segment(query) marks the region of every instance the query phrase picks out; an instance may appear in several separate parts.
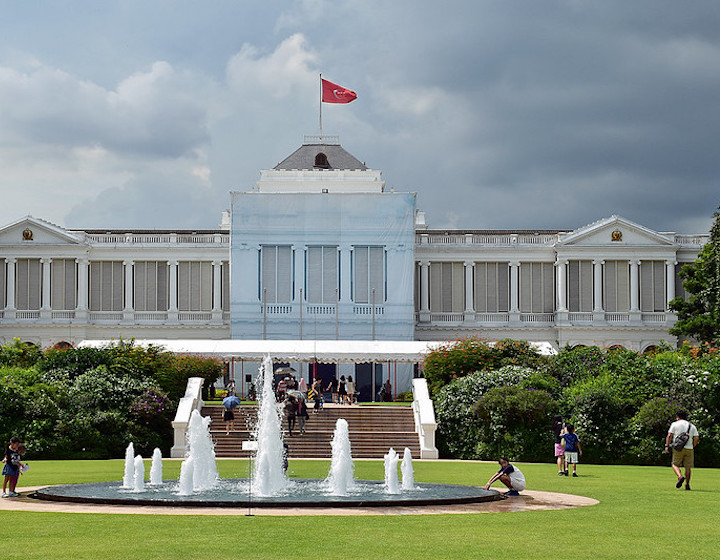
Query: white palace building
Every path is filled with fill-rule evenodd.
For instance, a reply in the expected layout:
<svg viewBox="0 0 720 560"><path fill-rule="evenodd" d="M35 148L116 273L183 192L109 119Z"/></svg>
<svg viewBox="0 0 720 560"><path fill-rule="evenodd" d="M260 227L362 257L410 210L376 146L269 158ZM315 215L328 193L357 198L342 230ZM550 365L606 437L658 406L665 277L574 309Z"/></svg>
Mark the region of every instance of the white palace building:
<svg viewBox="0 0 720 560"><path fill-rule="evenodd" d="M643 352L661 342L677 343L667 330L676 319L667 302L684 293L677 274L682 264L694 261L709 235L658 232L618 216L606 217L576 230L432 230L426 225L424 213L416 209L416 194L386 188L381 172L370 168L343 149L336 137L307 137L301 147L272 169L263 171L254 189L230 193L230 206L217 230L119 230L63 228L30 215L0 228L0 344L16 338L42 346L75 344L85 339L187 339L444 340L477 335L492 340L508 338L550 342L553 346L578 345L622 346Z"/></svg>

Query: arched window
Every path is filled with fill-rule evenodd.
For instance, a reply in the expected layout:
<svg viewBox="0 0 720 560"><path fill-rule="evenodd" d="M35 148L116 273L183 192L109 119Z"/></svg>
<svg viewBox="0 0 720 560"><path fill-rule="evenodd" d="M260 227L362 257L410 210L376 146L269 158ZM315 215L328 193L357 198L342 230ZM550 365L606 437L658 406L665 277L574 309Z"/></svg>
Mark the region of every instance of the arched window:
<svg viewBox="0 0 720 560"><path fill-rule="evenodd" d="M56 343L52 348L57 349L64 350L73 348L72 344L66 341L61 341Z"/></svg>
<svg viewBox="0 0 720 560"><path fill-rule="evenodd" d="M329 163L326 154L322 153L319 153L315 156L315 160L314 167L319 168L329 168Z"/></svg>

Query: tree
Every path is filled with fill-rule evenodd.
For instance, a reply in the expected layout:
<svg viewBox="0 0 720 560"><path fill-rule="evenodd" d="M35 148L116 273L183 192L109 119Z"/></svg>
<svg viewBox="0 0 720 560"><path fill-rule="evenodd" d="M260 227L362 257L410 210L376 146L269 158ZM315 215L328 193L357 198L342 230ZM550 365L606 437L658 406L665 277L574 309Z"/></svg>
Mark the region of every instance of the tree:
<svg viewBox="0 0 720 560"><path fill-rule="evenodd" d="M677 313L678 321L669 331L672 335L690 337L702 342L716 342L720 340L720 212L716 211L708 243L704 246L695 262L684 266L680 272L680 276L683 280L683 286L689 297L687 301L680 297L673 299L670 303L670 308Z"/></svg>

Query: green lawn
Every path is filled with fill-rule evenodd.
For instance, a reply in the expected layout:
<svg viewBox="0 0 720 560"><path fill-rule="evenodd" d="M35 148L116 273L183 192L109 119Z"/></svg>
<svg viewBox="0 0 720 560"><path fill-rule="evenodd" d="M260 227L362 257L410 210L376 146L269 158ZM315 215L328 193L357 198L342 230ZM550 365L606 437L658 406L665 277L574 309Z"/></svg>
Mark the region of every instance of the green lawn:
<svg viewBox="0 0 720 560"><path fill-rule="evenodd" d="M213 560L227 558L403 558L495 558L499 560L521 558L668 558L683 551L693 558L720 558L720 469L696 469L693 474L693 491L676 490L670 467L605 466L579 465L579 479L558 477L553 464L520 464L530 489L565 492L598 498L600 505L569 510L463 515L320 517L173 516L0 512L0 544L5 558L81 559L206 558ZM35 461L20 483L29 485L122 479L123 461ZM420 482L439 482L482 485L497 468L495 464L468 462L415 462L415 479ZM290 460L290 475L297 477L325 477L329 462ZM383 466L381 461L356 461L357 478L383 479ZM218 461L221 476L228 478L246 476L248 461ZM178 476L180 461L166 461L164 468L165 478Z"/></svg>

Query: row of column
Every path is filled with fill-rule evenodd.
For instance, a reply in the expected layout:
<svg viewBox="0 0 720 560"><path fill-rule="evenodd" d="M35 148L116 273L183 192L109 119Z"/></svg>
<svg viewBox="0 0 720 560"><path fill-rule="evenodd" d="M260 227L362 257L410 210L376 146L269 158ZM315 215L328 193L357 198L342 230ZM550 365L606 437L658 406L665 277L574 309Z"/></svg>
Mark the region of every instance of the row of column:
<svg viewBox="0 0 720 560"><path fill-rule="evenodd" d="M75 260L77 267L77 288L76 311L88 311L89 275L90 260L82 257ZM41 305L40 310L50 311L51 307L51 268L52 258L46 257L40 259L42 270L41 274L42 280ZM222 261L212 261L213 271L213 291L212 312L222 312ZM7 268L6 303L5 309L9 311L15 310L15 280L17 259L9 257L6 261ZM133 312L134 293L133 270L134 260L123 260L125 275L125 289L124 312ZM177 275L179 260L168 261L169 271L169 312L178 312Z"/></svg>
<svg viewBox="0 0 720 560"><path fill-rule="evenodd" d="M568 312L567 303L567 271L568 259L559 259L555 262L557 277L557 312ZM593 312L603 312L603 266L606 261L596 258L593 262ZM630 271L630 312L640 312L639 303L640 290L639 279L639 272L642 261L638 259L629 259ZM666 270L666 310L670 301L675 298L675 261L665 260Z"/></svg>
<svg viewBox="0 0 720 560"><path fill-rule="evenodd" d="M429 273L430 265L430 261L420 261L421 272L420 283L420 314L430 314L430 309ZM520 262L513 261L508 263L510 268L510 294L509 309L510 313L519 313L519 272ZM465 285L465 313L474 313L474 281L473 276L475 261L464 261Z"/></svg>
<svg viewBox="0 0 720 560"><path fill-rule="evenodd" d="M567 312L567 266L570 259L559 259L555 262L557 281L557 312ZM594 312L603 312L603 267L605 260L595 259L593 263L593 290ZM420 279L420 314L430 314L430 301L429 278L430 261L420 261L421 272ZM639 312L639 268L641 263L640 259L630 259L630 312ZM510 313L519 313L519 262L509 262L510 284L510 296L509 309ZM474 313L474 283L473 279L474 261L464 261L465 283L465 313ZM666 304L675 298L675 261L666 260Z"/></svg>

